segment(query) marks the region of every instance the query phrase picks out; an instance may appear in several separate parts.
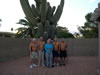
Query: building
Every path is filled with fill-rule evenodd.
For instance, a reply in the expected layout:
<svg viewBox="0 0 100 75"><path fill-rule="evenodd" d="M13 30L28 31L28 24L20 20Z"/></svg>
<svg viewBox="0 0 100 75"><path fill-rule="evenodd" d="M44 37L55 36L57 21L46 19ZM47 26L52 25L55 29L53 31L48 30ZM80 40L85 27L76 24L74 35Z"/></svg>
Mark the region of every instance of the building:
<svg viewBox="0 0 100 75"><path fill-rule="evenodd" d="M10 37L14 38L16 34L17 33L7 32L0 32L0 37Z"/></svg>

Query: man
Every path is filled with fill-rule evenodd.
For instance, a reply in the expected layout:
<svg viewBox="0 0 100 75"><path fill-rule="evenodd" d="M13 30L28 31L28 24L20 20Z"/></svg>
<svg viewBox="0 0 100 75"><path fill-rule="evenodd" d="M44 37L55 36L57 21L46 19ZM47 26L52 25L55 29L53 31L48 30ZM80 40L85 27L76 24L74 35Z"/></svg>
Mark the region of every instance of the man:
<svg viewBox="0 0 100 75"><path fill-rule="evenodd" d="M48 39L46 45L45 43L45 48L46 60L46 66L48 67L52 67L52 63L53 53L52 54L53 50L53 46L51 42L51 39Z"/></svg>
<svg viewBox="0 0 100 75"><path fill-rule="evenodd" d="M54 62L54 66L60 65L59 64L59 54L60 48L60 44L57 40L57 38L54 38L53 46L54 48L53 52Z"/></svg>
<svg viewBox="0 0 100 75"><path fill-rule="evenodd" d="M36 67L37 65L36 66L37 62L37 56L38 58L37 53L37 45L35 37L33 40L32 38L32 41L29 45L30 54L31 60L30 68L32 69L32 67Z"/></svg>
<svg viewBox="0 0 100 75"><path fill-rule="evenodd" d="M67 55L66 51L67 45L67 44L64 40L63 38L60 43L60 65L63 66L61 65L65 66L66 64L65 63L65 59Z"/></svg>
<svg viewBox="0 0 100 75"><path fill-rule="evenodd" d="M38 58L38 65L39 67L42 63L42 66L44 66L44 48L45 42L43 41L43 37L40 37L40 39L38 43L38 50L39 48L38 55L39 53Z"/></svg>

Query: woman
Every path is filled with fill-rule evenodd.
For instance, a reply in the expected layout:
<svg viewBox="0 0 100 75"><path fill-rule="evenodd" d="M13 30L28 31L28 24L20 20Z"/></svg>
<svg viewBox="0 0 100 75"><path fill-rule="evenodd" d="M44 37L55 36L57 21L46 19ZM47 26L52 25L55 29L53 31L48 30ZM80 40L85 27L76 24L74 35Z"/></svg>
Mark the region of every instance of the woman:
<svg viewBox="0 0 100 75"><path fill-rule="evenodd" d="M52 63L53 53L52 54L53 50L53 46L51 42L51 39L48 39L46 45L45 43L45 48L46 60L46 66L48 67L52 67Z"/></svg>

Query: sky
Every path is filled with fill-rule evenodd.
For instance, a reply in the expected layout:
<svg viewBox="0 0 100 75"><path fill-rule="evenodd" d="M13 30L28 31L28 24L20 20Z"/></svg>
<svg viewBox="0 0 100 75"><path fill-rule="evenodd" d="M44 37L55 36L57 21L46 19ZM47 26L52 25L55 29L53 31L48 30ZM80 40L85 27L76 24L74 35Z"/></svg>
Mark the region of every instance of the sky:
<svg viewBox="0 0 100 75"><path fill-rule="evenodd" d="M65 3L62 15L58 23L59 26L67 27L68 29L71 33L78 32L77 27L79 26L83 26L85 21L85 15L90 12L93 12L95 9L96 8L98 7L98 3L100 2L99 0L65 0ZM11 28L15 29L14 30L13 32L17 32L15 30L20 27L23 25L21 25L15 24L20 20L18 19L23 19L25 16L23 11L19 0L0 0L0 17L2 20L2 22L0 22L1 26L0 27L0 31L2 31L11 32ZM60 2L60 0L46 0L53 6L58 6ZM30 5L33 4L34 4L34 0L29 0Z"/></svg>

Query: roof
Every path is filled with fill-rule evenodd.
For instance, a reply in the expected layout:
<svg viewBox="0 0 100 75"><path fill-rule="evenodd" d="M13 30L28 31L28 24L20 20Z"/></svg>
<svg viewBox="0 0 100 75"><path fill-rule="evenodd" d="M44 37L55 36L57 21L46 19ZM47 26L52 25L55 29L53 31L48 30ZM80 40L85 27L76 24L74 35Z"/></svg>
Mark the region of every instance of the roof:
<svg viewBox="0 0 100 75"><path fill-rule="evenodd" d="M7 32L0 32L0 35L11 36L13 36L17 33Z"/></svg>

